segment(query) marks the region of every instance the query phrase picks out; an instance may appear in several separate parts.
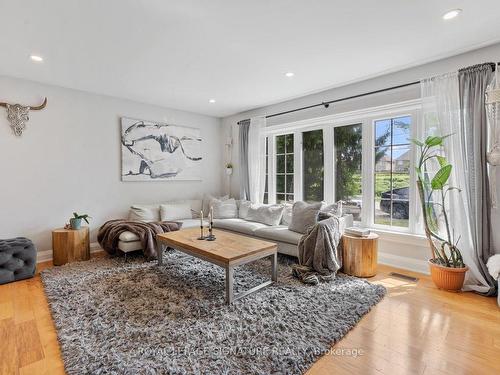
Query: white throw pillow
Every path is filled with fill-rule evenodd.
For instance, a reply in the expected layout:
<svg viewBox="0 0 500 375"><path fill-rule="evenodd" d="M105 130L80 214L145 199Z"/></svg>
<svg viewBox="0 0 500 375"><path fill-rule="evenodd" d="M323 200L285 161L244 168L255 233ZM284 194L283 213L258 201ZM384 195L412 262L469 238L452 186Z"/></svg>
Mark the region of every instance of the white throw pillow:
<svg viewBox="0 0 500 375"><path fill-rule="evenodd" d="M191 206L190 202L186 201L180 201L178 202L174 202L162 204L160 206L160 216L162 221L171 221L185 219L192 219Z"/></svg>
<svg viewBox="0 0 500 375"><path fill-rule="evenodd" d="M284 206L280 204L272 205L261 205L251 204L248 209L248 213L246 219L247 220L262 223L270 226L274 226L279 225L284 210Z"/></svg>
<svg viewBox="0 0 500 375"><path fill-rule="evenodd" d="M133 205L130 207L128 220L135 221L141 221L145 222L160 221L160 209L159 205Z"/></svg>
<svg viewBox="0 0 500 375"><path fill-rule="evenodd" d="M211 200L210 207L213 207L213 213L214 219L221 219L234 218L238 217L238 208L235 199L231 198L232 199L220 200L215 198ZM207 214L208 216L208 211Z"/></svg>
<svg viewBox="0 0 500 375"><path fill-rule="evenodd" d="M204 214L205 217L207 217L211 204L212 199L217 199L223 201L227 200L229 199L229 195L222 196L218 198L213 196L209 194L205 194L202 201L202 207Z"/></svg>
<svg viewBox="0 0 500 375"><path fill-rule="evenodd" d="M252 203L249 201L245 200L241 200L240 202L239 200L239 206L238 217L242 219L246 219L248 214L248 211Z"/></svg>

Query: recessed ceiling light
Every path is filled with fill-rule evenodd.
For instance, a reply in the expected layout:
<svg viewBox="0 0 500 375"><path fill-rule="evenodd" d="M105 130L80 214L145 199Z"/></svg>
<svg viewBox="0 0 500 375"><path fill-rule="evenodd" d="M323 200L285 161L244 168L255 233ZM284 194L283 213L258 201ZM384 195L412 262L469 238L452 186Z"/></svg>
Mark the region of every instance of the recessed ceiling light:
<svg viewBox="0 0 500 375"><path fill-rule="evenodd" d="M284 74L286 75L285 76L290 78L294 76L295 74L292 72L288 72Z"/></svg>
<svg viewBox="0 0 500 375"><path fill-rule="evenodd" d="M458 16L462 11L462 9L454 9L445 13L442 17L445 20L449 20L454 18Z"/></svg>
<svg viewBox="0 0 500 375"><path fill-rule="evenodd" d="M209 103L214 103L217 101L214 99L209 99Z"/></svg>
<svg viewBox="0 0 500 375"><path fill-rule="evenodd" d="M30 59L35 62L43 62L43 58L41 56L35 55L30 55Z"/></svg>

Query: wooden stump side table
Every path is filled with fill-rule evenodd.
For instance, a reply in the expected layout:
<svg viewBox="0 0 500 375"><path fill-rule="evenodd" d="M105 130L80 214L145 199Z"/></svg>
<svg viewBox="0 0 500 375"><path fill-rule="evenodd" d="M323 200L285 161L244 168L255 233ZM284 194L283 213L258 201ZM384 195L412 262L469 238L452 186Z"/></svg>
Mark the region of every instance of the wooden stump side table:
<svg viewBox="0 0 500 375"><path fill-rule="evenodd" d="M89 227L81 227L80 229L76 230L60 228L52 231L53 263L54 265L59 266L74 261L90 260L90 252L89 231Z"/></svg>
<svg viewBox="0 0 500 375"><path fill-rule="evenodd" d="M370 235L366 237L361 237L346 235L344 234L342 238L343 244L343 272L349 275L360 277L371 277L376 275L377 269L378 235L374 233L370 233Z"/></svg>

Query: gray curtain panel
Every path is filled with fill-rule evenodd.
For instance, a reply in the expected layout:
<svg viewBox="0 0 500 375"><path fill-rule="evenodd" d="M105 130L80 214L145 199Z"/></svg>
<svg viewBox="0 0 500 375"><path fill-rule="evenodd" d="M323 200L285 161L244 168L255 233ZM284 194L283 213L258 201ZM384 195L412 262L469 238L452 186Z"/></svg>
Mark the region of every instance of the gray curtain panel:
<svg viewBox="0 0 500 375"><path fill-rule="evenodd" d="M250 120L251 119L240 121L239 130L239 152L240 174L240 199L245 200L249 200L250 198L249 172L248 165L248 137L250 125Z"/></svg>
<svg viewBox="0 0 500 375"><path fill-rule="evenodd" d="M495 282L488 272L486 265L488 258L494 254L492 246L491 203L486 157L487 151L487 118L485 106L485 94L486 88L493 78L493 64L481 64L459 70L459 82L460 112L465 135L462 140L463 154L465 161L467 179L470 187L468 200L472 219L472 233L475 254L482 274L490 286L490 290L485 295L494 295L496 291Z"/></svg>

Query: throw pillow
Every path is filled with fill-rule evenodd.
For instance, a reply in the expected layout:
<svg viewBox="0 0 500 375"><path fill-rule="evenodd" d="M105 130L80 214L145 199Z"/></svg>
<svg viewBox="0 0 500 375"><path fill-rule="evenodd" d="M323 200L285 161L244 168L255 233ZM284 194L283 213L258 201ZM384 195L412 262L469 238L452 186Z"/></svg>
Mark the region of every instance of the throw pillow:
<svg viewBox="0 0 500 375"><path fill-rule="evenodd" d="M128 220L135 221L141 221L145 222L160 221L160 209L159 205L133 205L130 207Z"/></svg>
<svg viewBox="0 0 500 375"><path fill-rule="evenodd" d="M284 209L281 221L281 225L289 226L289 225L291 222L292 216L292 212L293 204L287 203L284 204Z"/></svg>
<svg viewBox="0 0 500 375"><path fill-rule="evenodd" d="M215 198L211 200L210 207L213 207L213 219L219 219L236 218L238 215L238 210L235 199L231 198L232 199L220 200ZM207 214L208 217L208 211Z"/></svg>
<svg viewBox="0 0 500 375"><path fill-rule="evenodd" d="M262 223L270 226L274 226L279 225L283 212L284 206L279 204L275 205L261 205L251 204L248 209L248 213L246 219L247 220Z"/></svg>
<svg viewBox="0 0 500 375"><path fill-rule="evenodd" d="M222 196L219 198L216 197L209 194L205 194L202 201L202 207L204 214L205 217L209 215L208 214L211 204L212 199L217 199L223 201L229 199L229 195Z"/></svg>
<svg viewBox="0 0 500 375"><path fill-rule="evenodd" d="M339 201L329 205L325 206L321 209L322 212L326 212L334 215L338 217L342 217L343 213L342 201L340 199Z"/></svg>
<svg viewBox="0 0 500 375"><path fill-rule="evenodd" d="M248 214L248 211L252 203L249 201L245 200L241 200L240 202L239 200L239 206L238 217L242 219L246 219Z"/></svg>
<svg viewBox="0 0 500 375"><path fill-rule="evenodd" d="M301 201L299 201L294 203L292 210L292 217L291 222L288 227L289 230L300 233L304 234L308 229L316 224L318 219L318 214L322 206L322 202L312 203L311 204Z"/></svg>
<svg viewBox="0 0 500 375"><path fill-rule="evenodd" d="M162 221L171 221L192 218L191 207L190 202L186 201L180 201L176 202L171 202L160 205L160 216Z"/></svg>

